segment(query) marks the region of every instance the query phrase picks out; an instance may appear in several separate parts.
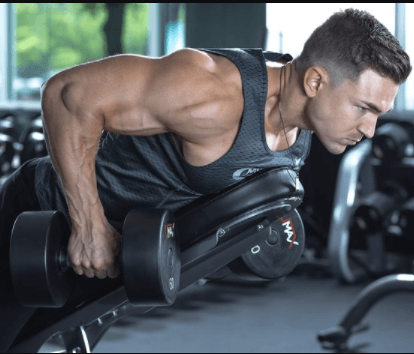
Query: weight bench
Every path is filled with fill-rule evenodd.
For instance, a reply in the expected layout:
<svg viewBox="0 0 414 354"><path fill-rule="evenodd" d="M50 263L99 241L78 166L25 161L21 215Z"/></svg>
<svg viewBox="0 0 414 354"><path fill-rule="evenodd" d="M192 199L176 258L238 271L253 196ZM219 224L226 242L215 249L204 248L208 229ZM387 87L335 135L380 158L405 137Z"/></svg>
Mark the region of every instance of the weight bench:
<svg viewBox="0 0 414 354"><path fill-rule="evenodd" d="M181 253L181 271L180 292L198 280L206 277L248 251L256 245L267 240L271 231L271 223L301 205L304 193L302 184L297 191L291 177L295 172L285 167L261 171L226 189L217 194L204 196L175 212L176 221L175 228L179 233ZM117 279L89 279L83 276L76 280L75 287L68 301L63 307L54 309L46 308L34 309L34 313L15 338L8 352L13 353L38 352L45 342L55 335L61 336L68 352L91 352L102 337L114 322L133 313L146 313L155 307L133 307L127 298L121 274Z"/></svg>

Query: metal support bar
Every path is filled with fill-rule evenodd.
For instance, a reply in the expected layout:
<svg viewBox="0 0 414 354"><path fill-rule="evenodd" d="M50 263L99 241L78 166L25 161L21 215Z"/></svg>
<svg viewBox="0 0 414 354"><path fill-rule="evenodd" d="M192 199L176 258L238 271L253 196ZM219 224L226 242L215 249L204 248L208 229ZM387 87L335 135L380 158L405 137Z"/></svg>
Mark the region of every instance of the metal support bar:
<svg viewBox="0 0 414 354"><path fill-rule="evenodd" d="M348 257L349 239L349 226L356 200L358 178L363 167L371 151L371 141L366 140L347 153L342 160L339 170L335 193L331 223L328 239L328 257L332 265L332 269L336 277L348 283L354 283L364 276L366 272L359 272L351 269Z"/></svg>
<svg viewBox="0 0 414 354"><path fill-rule="evenodd" d="M318 338L325 349L334 350L339 350L342 352L356 352L349 348L347 342L351 335L368 329L368 325L360 325L361 320L366 316L370 309L382 299L397 292L405 292L414 293L414 275L410 274L398 274L396 275L389 275L375 281L365 288L357 297L354 301L350 309L338 326L320 332Z"/></svg>
<svg viewBox="0 0 414 354"><path fill-rule="evenodd" d="M69 330L65 332L62 336L63 341L67 351L67 353L91 353L88 338L86 334L83 325Z"/></svg>

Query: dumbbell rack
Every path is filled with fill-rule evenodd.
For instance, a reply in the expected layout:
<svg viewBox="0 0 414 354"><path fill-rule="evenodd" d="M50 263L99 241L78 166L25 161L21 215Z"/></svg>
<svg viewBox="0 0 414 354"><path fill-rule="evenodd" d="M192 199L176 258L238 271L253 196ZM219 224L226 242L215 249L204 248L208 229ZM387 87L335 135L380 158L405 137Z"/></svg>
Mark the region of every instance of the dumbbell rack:
<svg viewBox="0 0 414 354"><path fill-rule="evenodd" d="M144 314L155 307L134 307L129 302L120 278L113 280L100 280L102 290L94 287L94 293L88 296L88 300L78 303L71 298L65 306L59 309L38 309L17 337L8 352L12 353L37 352L47 340L56 336L60 336L66 348L66 352L87 353L94 349L102 337L114 322L132 314ZM266 215L270 210L275 218L283 215L292 209L292 204L300 204L301 198L291 197L289 199L279 200L257 208L241 216L236 220L231 220L214 232L182 250L181 255L182 266L181 271L180 291L224 266L269 237L271 230L271 222ZM83 295L81 299L85 299L85 289L91 289L91 280L83 277L77 284L79 292ZM95 295L106 291L106 295ZM246 226L244 231L240 232L242 226Z"/></svg>

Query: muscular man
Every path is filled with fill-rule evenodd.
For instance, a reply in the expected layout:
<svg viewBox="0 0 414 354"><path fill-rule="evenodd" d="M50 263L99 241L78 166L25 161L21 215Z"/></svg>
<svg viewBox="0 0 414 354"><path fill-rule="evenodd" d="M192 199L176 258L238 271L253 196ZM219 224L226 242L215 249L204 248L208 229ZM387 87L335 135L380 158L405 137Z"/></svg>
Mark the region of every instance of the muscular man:
<svg viewBox="0 0 414 354"><path fill-rule="evenodd" d="M42 87L42 107L45 138L50 157L29 161L13 174L0 189L0 246L3 277L7 277L8 247L11 229L16 216L26 210L61 210L73 227L68 249L75 273L88 277L116 278L120 272L116 261L121 240L122 220L133 207L161 207L176 210L202 195L217 192L262 168L289 166L299 171L309 153L311 134L315 133L327 150L334 154L342 154L348 145L354 145L364 137L373 138L378 117L390 110L399 88L411 72L410 60L397 41L375 18L365 12L350 9L333 15L310 36L299 58L264 52L259 49L196 50L187 48L161 58L153 58L137 55L120 55L70 68L55 75ZM104 129L109 133L99 148L99 142ZM10 295L8 311L12 313ZM6 287L11 291L9 279Z"/></svg>
<svg viewBox="0 0 414 354"><path fill-rule="evenodd" d="M409 59L396 40L377 20L364 11L348 10L334 15L312 34L299 57L292 61L290 55L265 54L260 50L207 50L183 49L162 58L153 58L137 55L120 55L70 68L55 75L42 87L42 107L45 137L50 157L36 161L35 188L41 209L58 209L64 212L73 227L68 249L76 273L89 277L114 278L120 273L115 258L119 252L122 222L129 210L135 207L163 207L175 210L204 194L217 192L252 172L265 168L285 165L300 169L309 151L311 132L315 133L329 152L339 154L365 137L372 139L378 117L390 110L401 83L406 80L411 70ZM104 129L109 133L99 150L99 142Z"/></svg>
<svg viewBox="0 0 414 354"><path fill-rule="evenodd" d="M260 49L184 49L158 59L137 55L120 55L81 65L60 72L42 86L42 108L45 138L50 156L25 162L0 188L0 278L2 290L0 308L0 327L16 323L15 334L31 314L33 310L20 308L13 297L8 266L8 252L14 219L22 212L29 210L61 210L72 227L68 251L76 273L91 278L116 278L119 274L118 258L123 219L133 207L161 207L176 210L204 194L215 193L261 169L287 165L299 171L309 153L311 134L315 133L327 150L334 154L342 154L348 145L354 145L364 137L373 138L378 117L390 110L400 85L406 81L412 69L409 58L397 41L375 18L363 11L349 9L333 15L309 37L300 56L293 60L292 56L264 52ZM8 347L13 339L11 335L0 340L0 351ZM100 147L100 140L103 130L109 132Z"/></svg>

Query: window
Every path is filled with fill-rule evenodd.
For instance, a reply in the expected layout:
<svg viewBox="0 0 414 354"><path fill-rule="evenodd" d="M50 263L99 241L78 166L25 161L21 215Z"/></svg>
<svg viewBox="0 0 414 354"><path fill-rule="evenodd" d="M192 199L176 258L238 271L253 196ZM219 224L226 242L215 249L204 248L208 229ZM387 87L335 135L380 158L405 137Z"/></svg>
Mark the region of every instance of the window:
<svg viewBox="0 0 414 354"><path fill-rule="evenodd" d="M40 87L42 83L56 73L69 67L115 54L130 53L146 55L148 46L148 24L149 4L143 3L37 3L18 3L13 5L13 11L16 16L16 25L14 51L14 73L7 72L13 76L11 99L22 101L40 101ZM117 46L119 36L122 43L121 47Z"/></svg>
<svg viewBox="0 0 414 354"><path fill-rule="evenodd" d="M185 47L185 12L186 10L185 3L166 3L165 6L166 17L165 20L165 45L164 52L166 55Z"/></svg>
<svg viewBox="0 0 414 354"><path fill-rule="evenodd" d="M414 68L414 35L413 37L414 29L414 25L413 21L409 21L408 19L412 19L414 15L414 4L410 3L406 3L406 50L410 58L411 64ZM405 109L410 110L414 110L414 73L412 72L407 81L405 85Z"/></svg>

